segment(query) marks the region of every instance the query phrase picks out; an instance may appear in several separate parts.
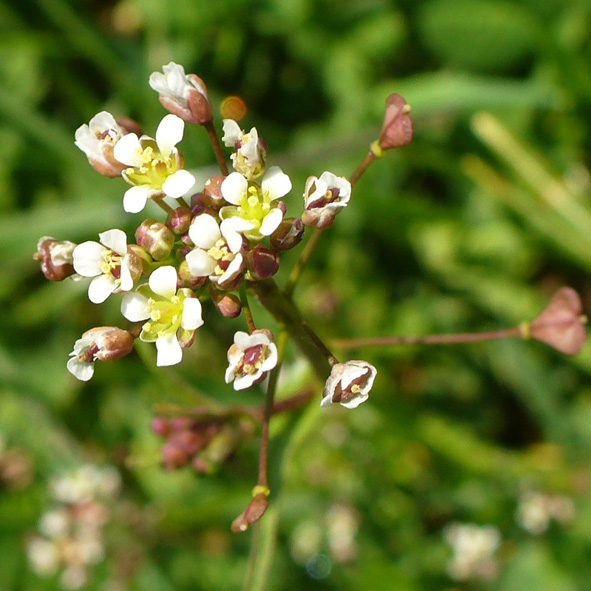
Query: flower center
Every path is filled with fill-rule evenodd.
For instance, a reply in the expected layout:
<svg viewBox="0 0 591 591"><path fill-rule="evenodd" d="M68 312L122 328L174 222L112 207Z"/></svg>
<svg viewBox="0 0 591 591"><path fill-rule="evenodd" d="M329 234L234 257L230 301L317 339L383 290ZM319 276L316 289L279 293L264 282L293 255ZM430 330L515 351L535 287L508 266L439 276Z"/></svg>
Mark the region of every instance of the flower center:
<svg viewBox="0 0 591 591"><path fill-rule="evenodd" d="M243 375L251 375L257 373L260 367L269 356L270 352L268 346L261 344L255 345L244 350L240 366L237 368L236 373Z"/></svg>
<svg viewBox="0 0 591 591"><path fill-rule="evenodd" d="M106 275L110 275L114 277L116 285L119 286L121 282L120 275L121 277L121 270L122 256L111 250L105 249L102 254L102 259L99 264L102 274Z"/></svg>
<svg viewBox="0 0 591 591"><path fill-rule="evenodd" d="M125 177L131 184L141 186L149 186L155 189L161 189L167 178L179 169L179 163L177 154L174 150L168 157L164 157L152 141L143 150L141 154L141 163L139 167L135 168L129 168L124 171Z"/></svg>
<svg viewBox="0 0 591 591"><path fill-rule="evenodd" d="M234 259L236 255L230 251L226 242L224 239L220 238L207 252L210 257L217 262L214 272L215 276L221 276L228 268L230 264Z"/></svg>
<svg viewBox="0 0 591 591"><path fill-rule="evenodd" d="M170 299L162 300L148 299L148 304L146 308L146 313L149 314L149 319L144 325L142 329L142 334L143 340L151 341L169 333L176 333L181 326L184 298L174 294Z"/></svg>

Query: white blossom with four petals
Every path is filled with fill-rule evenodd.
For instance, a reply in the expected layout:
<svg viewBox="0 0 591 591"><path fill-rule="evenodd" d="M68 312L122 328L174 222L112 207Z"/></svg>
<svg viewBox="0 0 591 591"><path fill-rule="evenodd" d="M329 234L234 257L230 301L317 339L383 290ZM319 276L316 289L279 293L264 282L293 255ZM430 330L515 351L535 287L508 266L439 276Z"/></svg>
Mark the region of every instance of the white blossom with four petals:
<svg viewBox="0 0 591 591"><path fill-rule="evenodd" d="M182 167L182 157L175 146L182 140L184 129L184 120L170 113L164 117L157 128L155 139L145 135L140 137L132 133L126 135L115 145L114 155L117 160L129 167L122 172L123 177L132 187L125 192L123 204L125 211L135 213L143 210L149 198L164 196L179 198L186 194L195 185L195 177Z"/></svg>
<svg viewBox="0 0 591 591"><path fill-rule="evenodd" d="M346 408L351 409L355 408L368 399L370 391L373 385L377 372L376 368L367 362L360 360L354 360L336 364L332 368L331 373L325 384L321 406L329 406L335 403L339 403Z"/></svg>
<svg viewBox="0 0 591 591"><path fill-rule="evenodd" d="M141 286L137 292L125 294L122 301L121 310L124 317L133 322L147 320L142 329L140 339L147 342L155 342L157 351L157 366L167 366L177 364L182 360L182 349L178 334L184 331L194 331L203 324L201 304L190 289L182 288L177 290L177 270L171 266L164 266L153 271L149 278L149 286Z"/></svg>
<svg viewBox="0 0 591 591"><path fill-rule="evenodd" d="M100 243L93 241L87 241L78 245L73 251L73 265L76 272L83 277L92 277L88 292L89 299L96 304L104 302L111 293L132 290L134 283L130 267L130 256L127 250L127 240L126 235L122 230L113 229L99 234Z"/></svg>

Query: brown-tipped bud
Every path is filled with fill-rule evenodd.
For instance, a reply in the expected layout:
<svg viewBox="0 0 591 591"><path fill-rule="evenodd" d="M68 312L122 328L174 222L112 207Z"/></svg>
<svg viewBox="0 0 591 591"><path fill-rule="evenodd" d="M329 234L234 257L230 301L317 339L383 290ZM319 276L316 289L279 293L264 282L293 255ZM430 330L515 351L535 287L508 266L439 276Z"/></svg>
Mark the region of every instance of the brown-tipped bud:
<svg viewBox="0 0 591 591"><path fill-rule="evenodd" d="M201 78L194 74L186 75L183 67L172 62L163 67L163 73L157 72L152 73L149 79L150 86L159 93L160 102L167 110L188 122L203 125L209 124L213 119L213 108L208 95L207 89Z"/></svg>
<svg viewBox="0 0 591 591"><path fill-rule="evenodd" d="M143 130L140 124L136 121L128 117L124 117L117 120L117 124L122 128L125 134L132 133L140 137L143 135Z"/></svg>
<svg viewBox="0 0 591 591"><path fill-rule="evenodd" d="M550 346L560 352L567 355L576 355L582 347L586 338L586 330L584 325L588 319L583 314L581 299L576 291L569 287L563 287L557 291L541 314L529 324L525 323L521 326L522 334L525 338L531 337Z"/></svg>
<svg viewBox="0 0 591 591"><path fill-rule="evenodd" d="M280 252L290 250L300 243L304 235L305 227L301 219L299 218L284 218L276 230L271 234L270 239L271 244L275 250Z"/></svg>
<svg viewBox="0 0 591 591"><path fill-rule="evenodd" d="M217 308L224 317L234 318L240 315L242 309L240 299L234 294L222 294L212 289L211 291L213 300Z"/></svg>
<svg viewBox="0 0 591 591"><path fill-rule="evenodd" d="M164 224L153 219L146 219L137 229L135 235L137 243L141 246L157 261L161 261L167 258L170 254L174 245L175 237L171 230Z"/></svg>
<svg viewBox="0 0 591 591"><path fill-rule="evenodd" d="M73 266L73 250L77 247L75 243L68 241L58 241L50 237L43 237L38 241L37 248L37 252L32 257L39 262L43 273L48 280L58 282L76 273Z"/></svg>
<svg viewBox="0 0 591 591"><path fill-rule="evenodd" d="M184 234L189 228L192 217L191 210L186 206L180 206L169 213L166 222L166 226L172 230L176 235Z"/></svg>
<svg viewBox="0 0 591 591"><path fill-rule="evenodd" d="M405 146L411 142L413 137L413 125L412 120L409 114L410 107L402 96L394 93L388 96L386 100L386 107L384 121L378 141L379 149L384 150Z"/></svg>
<svg viewBox="0 0 591 591"><path fill-rule="evenodd" d="M208 208L218 209L226 203L221 192L221 186L226 177L217 175L207 180L203 189L202 196L202 203Z"/></svg>
<svg viewBox="0 0 591 591"><path fill-rule="evenodd" d="M231 528L234 533L238 533L246 531L248 527L258 521L264 514L267 509L269 504L266 492L262 492L254 496L254 497L242 514L233 521Z"/></svg>
<svg viewBox="0 0 591 591"><path fill-rule="evenodd" d="M270 249L259 244L250 251L247 252L245 258L247 267L254 279L266 279L274 275L278 270L280 261L277 253Z"/></svg>
<svg viewBox="0 0 591 591"><path fill-rule="evenodd" d="M132 266L135 271L139 271L140 275L149 272L153 262L152 258L143 247L136 244L130 244L127 248L128 254L130 254L130 269ZM132 272L132 277L136 278L134 272ZM137 264L137 269L135 268Z"/></svg>
<svg viewBox="0 0 591 591"><path fill-rule="evenodd" d="M161 437L165 438L170 434L171 430L171 423L169 419L161 416L157 416L152 419L151 428L152 432Z"/></svg>

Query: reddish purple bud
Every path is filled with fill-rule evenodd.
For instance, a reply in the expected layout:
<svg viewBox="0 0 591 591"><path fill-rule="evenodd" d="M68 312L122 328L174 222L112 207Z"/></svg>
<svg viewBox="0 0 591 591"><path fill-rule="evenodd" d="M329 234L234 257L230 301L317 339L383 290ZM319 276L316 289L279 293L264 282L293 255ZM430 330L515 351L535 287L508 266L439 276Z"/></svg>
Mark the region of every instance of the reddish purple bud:
<svg viewBox="0 0 591 591"><path fill-rule="evenodd" d="M117 120L117 124L123 129L125 133L133 133L140 137L143 135L143 130L139 123L128 117L124 117L126 118L121 118Z"/></svg>
<svg viewBox="0 0 591 591"><path fill-rule="evenodd" d="M37 251L32 257L39 262L43 273L48 280L56 282L61 281L70 276L76 274L73 265L72 253L77 244L67 241L58 241L50 237L42 237L38 242L37 247Z"/></svg>
<svg viewBox="0 0 591 591"><path fill-rule="evenodd" d="M530 337L546 344L565 355L576 355L582 347L586 338L586 330L584 325L588 319L583 314L581 299L576 291L569 287L563 287L557 291L541 314L529 324L525 323L521 328L524 338Z"/></svg>
<svg viewBox="0 0 591 591"><path fill-rule="evenodd" d="M88 355L92 355L91 359L101 361L113 361L129 354L133 350L134 337L130 332L116 327L106 326L104 327L95 327L83 333L82 338L93 342L94 345L90 347Z"/></svg>
<svg viewBox="0 0 591 591"><path fill-rule="evenodd" d="M165 417L157 416L152 419L151 426L151 430L157 435L161 437L166 437L170 434L171 430L170 424L169 420Z"/></svg>
<svg viewBox="0 0 591 591"><path fill-rule="evenodd" d="M207 180L203 189L202 196L202 202L206 207L218 209L226 203L222 195L221 186L226 177L217 175Z"/></svg>
<svg viewBox="0 0 591 591"><path fill-rule="evenodd" d="M277 271L279 267L279 256L272 250L259 244L253 249L247 253L245 257L247 266L254 277L258 279L266 279L274 275Z"/></svg>
<svg viewBox="0 0 591 591"><path fill-rule="evenodd" d="M198 474L205 475L209 474L212 470L211 464L204 459L199 456L195 456L192 460L191 464L193 468Z"/></svg>
<svg viewBox="0 0 591 591"><path fill-rule="evenodd" d="M234 318L240 315L242 307L240 300L235 294L222 294L212 289L211 292L213 301L217 308L224 317Z"/></svg>
<svg viewBox="0 0 591 591"><path fill-rule="evenodd" d="M386 105L385 116L382 128L378 142L379 147L383 150L405 146L410 143L413 137L413 125L412 120L409 114L410 108L403 97L398 94L390 94L386 100Z"/></svg>
<svg viewBox="0 0 591 591"><path fill-rule="evenodd" d="M168 214L166 225L169 228L177 235L184 234L188 229L190 225L192 217L192 211L186 206L180 206Z"/></svg>
<svg viewBox="0 0 591 591"><path fill-rule="evenodd" d="M246 531L248 527L259 520L263 515L267 509L269 504L267 494L262 492L254 496L254 497L242 514L233 521L231 528L234 533L238 533Z"/></svg>
<svg viewBox="0 0 591 591"><path fill-rule="evenodd" d="M142 246L156 261L161 261L167 258L171 252L175 242L175 237L171 230L165 225L153 219L147 219L136 229L135 237L138 245Z"/></svg>
<svg viewBox="0 0 591 591"><path fill-rule="evenodd" d="M186 430L191 428L196 424L193 418L181 416L177 416L170 419L170 427L172 431L177 432Z"/></svg>
<svg viewBox="0 0 591 591"><path fill-rule="evenodd" d="M292 249L302 241L305 229L303 222L300 218L284 218L279 226L270 237L271 244L275 250L280 252Z"/></svg>
<svg viewBox="0 0 591 591"><path fill-rule="evenodd" d="M190 459L186 452L179 447L175 442L170 440L162 447L162 455L163 465L165 469L170 470L185 466L189 463Z"/></svg>

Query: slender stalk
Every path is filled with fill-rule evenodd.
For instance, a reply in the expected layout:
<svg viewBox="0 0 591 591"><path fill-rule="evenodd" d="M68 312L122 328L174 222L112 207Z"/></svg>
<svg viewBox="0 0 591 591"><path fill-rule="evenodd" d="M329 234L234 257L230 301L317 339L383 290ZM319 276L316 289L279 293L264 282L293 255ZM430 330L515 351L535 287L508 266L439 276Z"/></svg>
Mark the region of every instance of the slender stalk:
<svg viewBox="0 0 591 591"><path fill-rule="evenodd" d="M312 235L306 244L302 253L292 271L284 288L284 293L287 297L291 297L300 278L307 264L323 233L323 230L315 228Z"/></svg>
<svg viewBox="0 0 591 591"><path fill-rule="evenodd" d="M523 338L523 330L519 327L514 328L475 333L438 334L422 336L390 336L346 339L338 339L330 341L332 346L339 349L351 349L386 346L429 345L459 344L464 343L510 338Z"/></svg>
<svg viewBox="0 0 591 591"><path fill-rule="evenodd" d="M162 200L164 199L153 199L156 203L162 210L168 214L171 214L174 210L167 203Z"/></svg>
<svg viewBox="0 0 591 591"><path fill-rule="evenodd" d="M223 176L227 176L229 171L228 170L224 154L216 131L212 121L204 125L209 137L218 165Z"/></svg>
<svg viewBox="0 0 591 591"><path fill-rule="evenodd" d="M358 167L351 176L349 180L353 188L359 179L365 172L370 165L378 158L374 152L370 149Z"/></svg>
<svg viewBox="0 0 591 591"><path fill-rule="evenodd" d="M307 324L303 319L300 312L290 299L284 295L275 282L271 279L261 281L252 282L250 287L260 302L285 328L291 337L312 366L319 380L324 382L329 374L331 365L337 360L322 341Z"/></svg>
<svg viewBox="0 0 591 591"><path fill-rule="evenodd" d="M247 295L246 290L243 283L240 290L240 295L242 310L244 314L247 324L250 335L256 330L256 328L249 303Z"/></svg>

